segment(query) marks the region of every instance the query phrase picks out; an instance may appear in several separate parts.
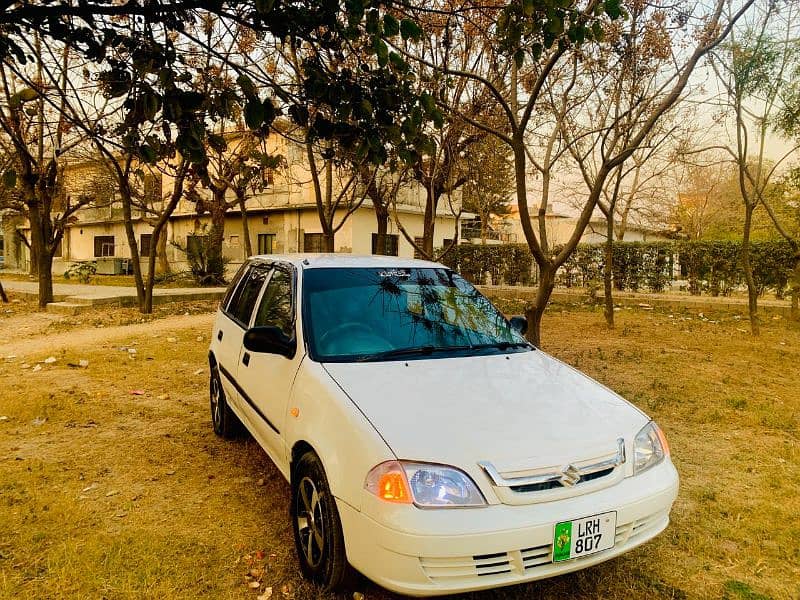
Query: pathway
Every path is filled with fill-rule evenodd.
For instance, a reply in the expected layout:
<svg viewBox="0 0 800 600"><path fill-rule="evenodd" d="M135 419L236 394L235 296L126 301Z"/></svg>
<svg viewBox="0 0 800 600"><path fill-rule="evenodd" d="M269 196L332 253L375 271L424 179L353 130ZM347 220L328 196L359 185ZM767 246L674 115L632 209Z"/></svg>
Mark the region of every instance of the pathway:
<svg viewBox="0 0 800 600"><path fill-rule="evenodd" d="M74 283L53 283L54 302L48 305L48 310L69 314L75 314L90 307L98 305L115 305L128 306L137 304L137 296L135 287L93 285ZM181 301L212 300L220 299L225 293L226 287L210 287L208 288L155 288L153 292L153 304ZM38 298L38 283L34 281L21 281L7 280L2 283L6 292L34 300Z"/></svg>

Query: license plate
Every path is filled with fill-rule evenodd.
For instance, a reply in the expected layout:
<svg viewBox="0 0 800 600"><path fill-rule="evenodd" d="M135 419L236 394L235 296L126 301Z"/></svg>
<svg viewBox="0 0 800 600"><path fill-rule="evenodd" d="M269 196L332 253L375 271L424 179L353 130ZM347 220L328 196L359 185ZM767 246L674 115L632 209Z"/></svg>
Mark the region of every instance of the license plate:
<svg viewBox="0 0 800 600"><path fill-rule="evenodd" d="M557 523L555 527L553 549L553 561L557 562L569 560L612 548L614 546L616 530L616 512L605 513L574 520Z"/></svg>

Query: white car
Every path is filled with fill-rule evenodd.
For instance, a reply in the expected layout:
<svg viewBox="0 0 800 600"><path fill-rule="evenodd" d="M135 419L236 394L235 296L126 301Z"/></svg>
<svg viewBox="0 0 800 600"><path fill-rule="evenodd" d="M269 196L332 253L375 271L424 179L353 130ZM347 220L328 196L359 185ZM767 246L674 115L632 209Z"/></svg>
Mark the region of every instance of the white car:
<svg viewBox="0 0 800 600"><path fill-rule="evenodd" d="M679 484L664 434L648 416L605 387L524 341L525 318L506 319L484 296L452 270L431 262L380 256L308 255L285 256L267 255L247 260L232 282L216 316L210 350L212 419L215 432L228 438L244 424L291 484L291 518L302 574L328 590L340 587L350 566L387 589L413 596L447 594L521 583L582 569L625 553L665 530Z"/></svg>

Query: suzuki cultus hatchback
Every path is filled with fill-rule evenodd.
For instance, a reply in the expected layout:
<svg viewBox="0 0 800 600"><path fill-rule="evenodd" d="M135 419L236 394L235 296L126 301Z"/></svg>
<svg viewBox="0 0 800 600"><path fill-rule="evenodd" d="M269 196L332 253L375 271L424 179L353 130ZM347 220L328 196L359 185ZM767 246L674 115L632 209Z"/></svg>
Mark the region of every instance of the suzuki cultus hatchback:
<svg viewBox="0 0 800 600"><path fill-rule="evenodd" d="M341 585L349 565L388 589L411 595L436 595L508 585L567 573L611 559L653 538L666 527L679 484L664 434L648 416L605 387L526 342L524 318L507 319L469 283L441 264L379 256L308 255L250 258L234 278L216 316L210 350L212 419L215 432L231 437L242 424L260 444L292 486L290 515L302 574L329 590Z"/></svg>

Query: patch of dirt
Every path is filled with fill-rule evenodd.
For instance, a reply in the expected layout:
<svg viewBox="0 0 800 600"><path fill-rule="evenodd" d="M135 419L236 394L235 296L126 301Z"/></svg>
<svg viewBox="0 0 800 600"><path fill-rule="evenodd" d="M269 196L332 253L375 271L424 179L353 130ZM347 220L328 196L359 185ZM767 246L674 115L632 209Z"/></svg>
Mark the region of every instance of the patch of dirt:
<svg viewBox="0 0 800 600"><path fill-rule="evenodd" d="M122 337L145 334L153 336L172 330L176 331L198 326L210 328L213 321L216 302L194 302L166 304L157 307L152 315L142 315L138 310L129 308L96 308L76 316L68 316L31 310L28 303L17 303L10 305L15 312L0 320L0 357L9 355L24 356L47 352L56 352L60 350L97 347L104 342Z"/></svg>

